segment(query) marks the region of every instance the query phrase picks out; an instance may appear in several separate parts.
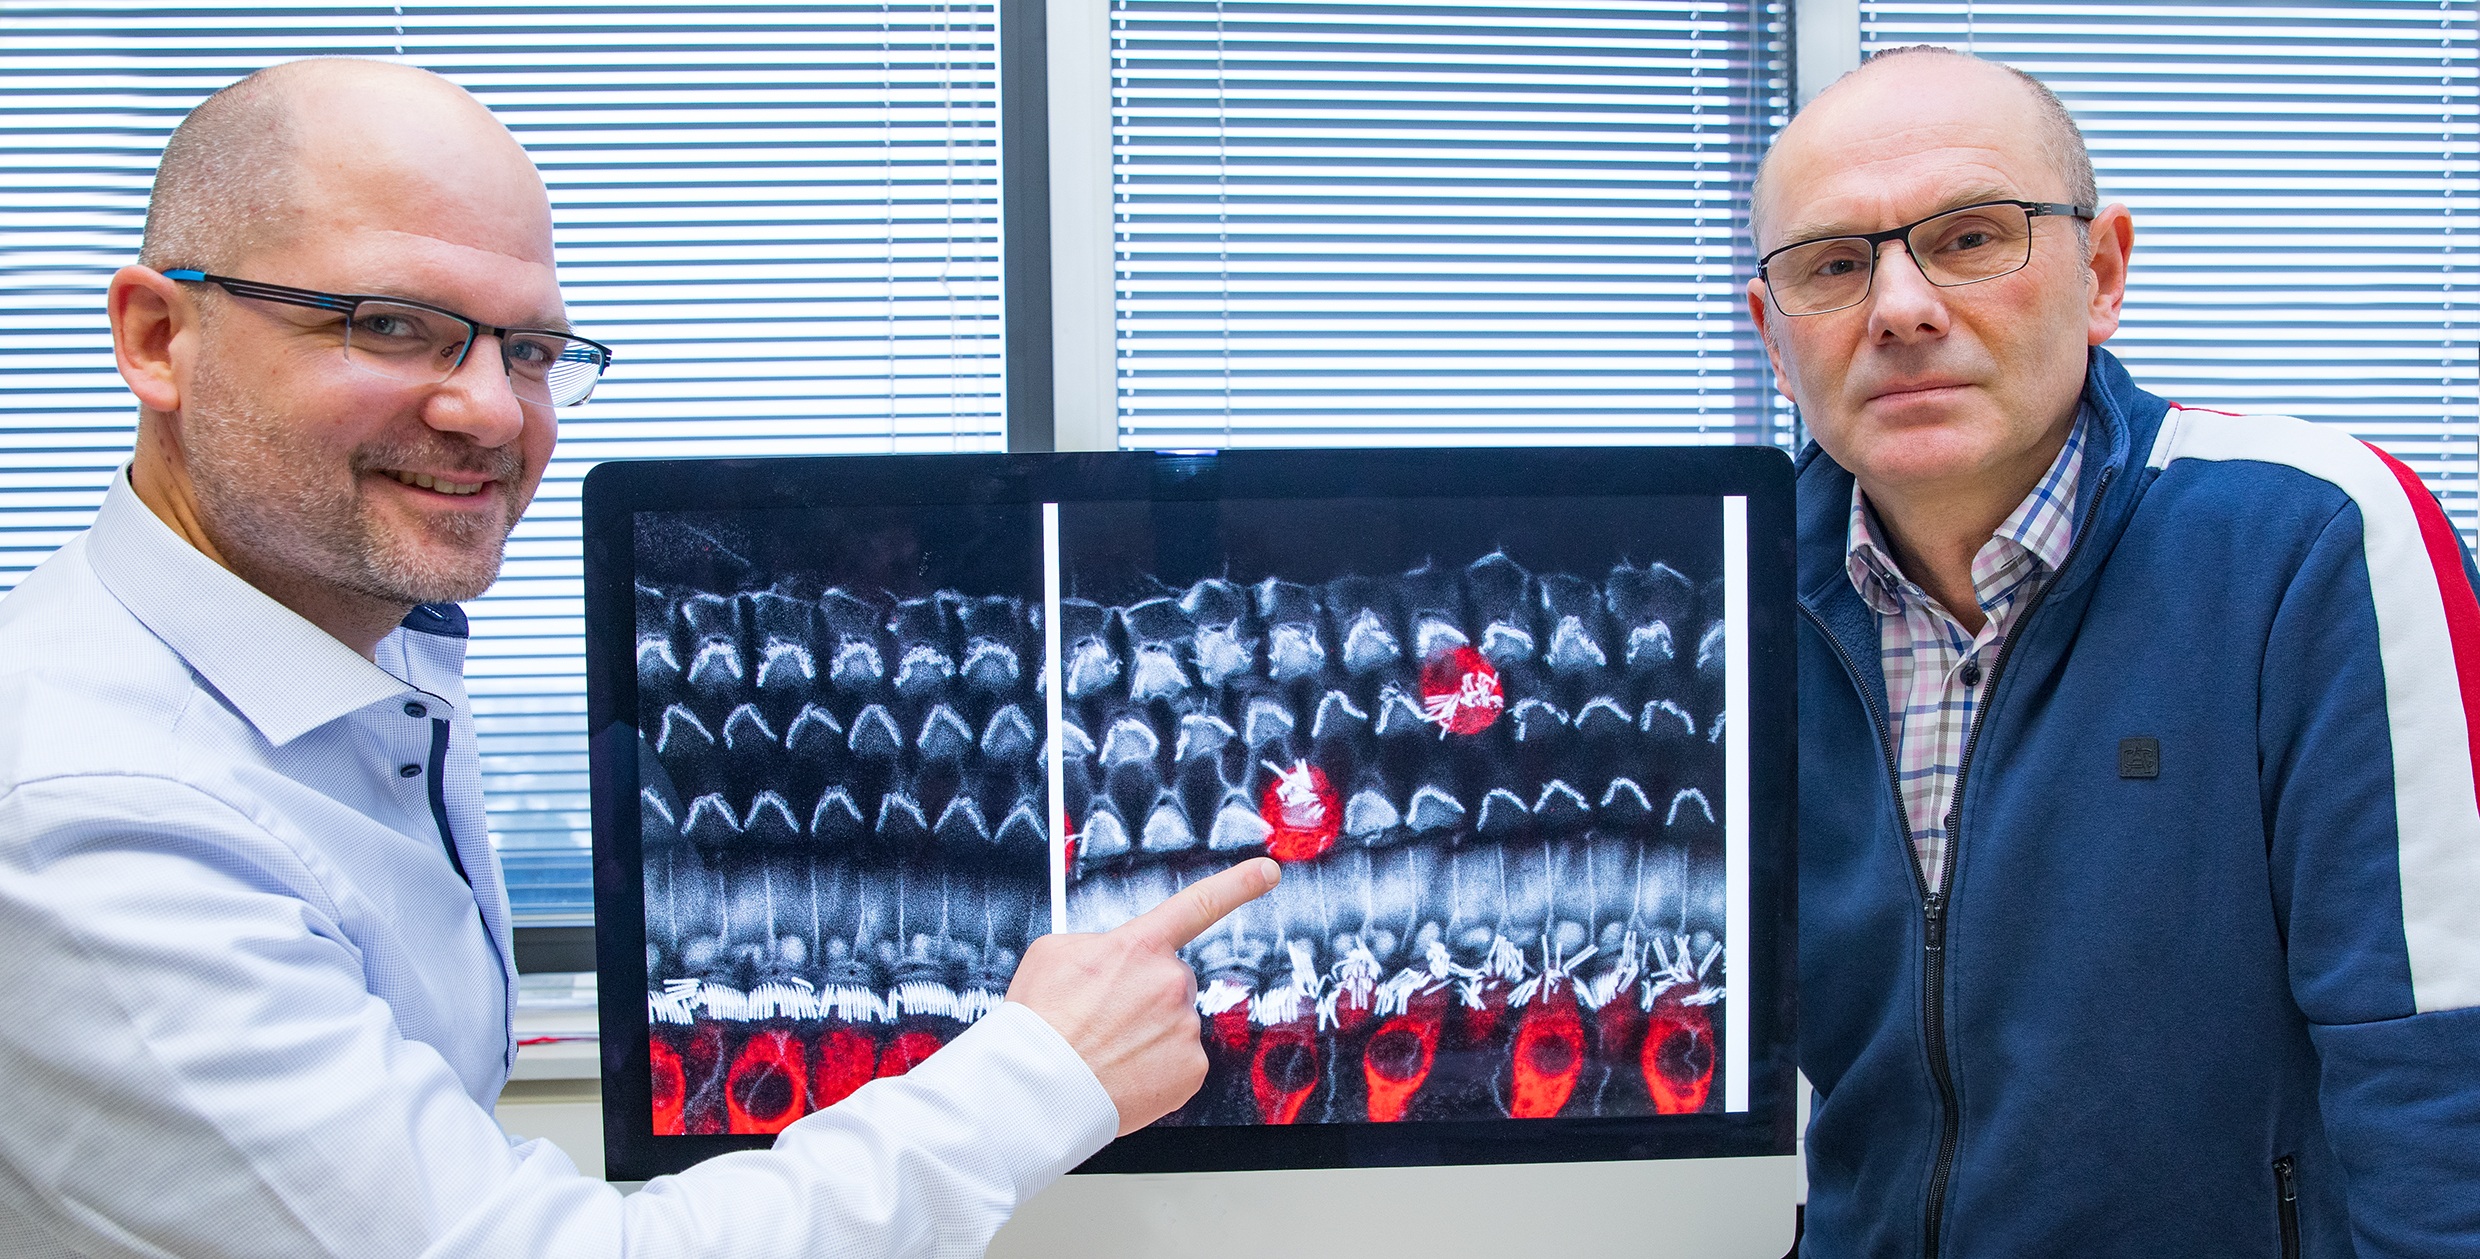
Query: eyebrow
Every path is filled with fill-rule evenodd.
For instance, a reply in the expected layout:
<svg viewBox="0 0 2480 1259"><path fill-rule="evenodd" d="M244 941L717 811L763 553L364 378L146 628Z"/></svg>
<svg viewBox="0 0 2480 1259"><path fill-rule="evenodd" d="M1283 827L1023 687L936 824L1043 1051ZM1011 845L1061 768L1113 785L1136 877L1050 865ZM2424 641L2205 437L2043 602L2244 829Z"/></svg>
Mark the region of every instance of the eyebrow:
<svg viewBox="0 0 2480 1259"><path fill-rule="evenodd" d="M1781 238L1782 243L1773 247L1778 249L1828 238L1864 234L1862 230L1843 224L1812 220L1795 221ZM2016 200L2020 195L2014 190L1993 184L1970 186L1944 201L1924 217L1930 217L1966 206L1996 200Z"/></svg>
<svg viewBox="0 0 2480 1259"><path fill-rule="evenodd" d="M569 336L577 335L575 327L564 313L541 322L532 322L504 325L491 325L474 317L422 299L394 299L418 301L425 305L435 306L485 327L503 327L511 331L528 331L551 332Z"/></svg>
<svg viewBox="0 0 2480 1259"><path fill-rule="evenodd" d="M486 327L504 327L512 331L543 331L577 336L577 330L564 311L542 322L529 322L504 325L492 325L476 317L424 296L377 291L364 292L338 295L408 303L442 311Z"/></svg>

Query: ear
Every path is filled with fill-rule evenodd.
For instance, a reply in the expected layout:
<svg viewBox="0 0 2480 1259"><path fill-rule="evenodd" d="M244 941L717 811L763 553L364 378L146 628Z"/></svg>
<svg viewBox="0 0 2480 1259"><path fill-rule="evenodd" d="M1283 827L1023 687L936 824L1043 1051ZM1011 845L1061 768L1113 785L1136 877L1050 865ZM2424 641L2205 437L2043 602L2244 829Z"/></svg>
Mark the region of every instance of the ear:
<svg viewBox="0 0 2480 1259"><path fill-rule="evenodd" d="M2124 204L2114 203L2102 209L2088 227L2091 245L2090 272L2093 282L2089 300L2088 345L2100 345L2117 332L2126 287L2133 232L2131 216Z"/></svg>
<svg viewBox="0 0 2480 1259"><path fill-rule="evenodd" d="M179 284L147 266L123 266L112 278L107 289L107 315L113 338L116 366L128 387L147 412L177 413L197 354L198 312L193 299Z"/></svg>
<svg viewBox="0 0 2480 1259"><path fill-rule="evenodd" d="M1781 354L1775 343L1769 321L1770 308L1763 280L1753 276L1747 283L1746 294L1751 319L1760 340L1766 351L1773 371L1776 388L1783 397L1796 403L1797 399L1792 392Z"/></svg>

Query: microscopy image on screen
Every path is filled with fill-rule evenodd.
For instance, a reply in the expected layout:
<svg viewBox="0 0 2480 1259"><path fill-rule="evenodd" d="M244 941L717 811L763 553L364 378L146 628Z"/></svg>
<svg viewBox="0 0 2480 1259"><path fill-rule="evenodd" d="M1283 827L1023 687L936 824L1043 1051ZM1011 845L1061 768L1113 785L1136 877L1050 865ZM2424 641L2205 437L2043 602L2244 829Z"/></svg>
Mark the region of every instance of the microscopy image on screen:
<svg viewBox="0 0 2480 1259"><path fill-rule="evenodd" d="M1210 1067L1205 1089L1164 1124L1213 1125L1626 1116L1718 1110L1725 892L1720 503L1712 499L1062 504L1059 550L1070 930L1106 930L1205 874L1262 851L1287 863L1283 884L1192 945Z"/></svg>
<svg viewBox="0 0 2480 1259"><path fill-rule="evenodd" d="M1049 856L1041 750L1039 509L983 507L638 516L636 661L654 1131L659 1134L768 1133L874 1079L905 1072L999 1003L1027 940L1051 926Z"/></svg>
<svg viewBox="0 0 2480 1259"><path fill-rule="evenodd" d="M1287 864L1283 886L1191 944L1210 1078L1169 1126L1633 1116L1720 1110L1726 1077L1723 511L1718 498L1108 501L1031 504L643 513L636 516L636 659L653 1125L656 1134L766 1133L920 1061L999 1003L1027 942L1046 930L1108 930L1204 875L1261 852ZM1045 658L1048 609L1056 608L1059 657Z"/></svg>

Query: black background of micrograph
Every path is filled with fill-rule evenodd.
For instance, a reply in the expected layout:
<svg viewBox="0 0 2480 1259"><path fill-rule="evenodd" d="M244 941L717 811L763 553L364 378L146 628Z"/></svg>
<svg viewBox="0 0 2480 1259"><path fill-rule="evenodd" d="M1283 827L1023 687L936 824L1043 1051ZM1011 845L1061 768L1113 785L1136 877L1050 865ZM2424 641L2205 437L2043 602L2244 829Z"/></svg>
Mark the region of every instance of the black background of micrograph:
<svg viewBox="0 0 2480 1259"><path fill-rule="evenodd" d="M636 579L723 593L787 584L807 598L832 585L866 597L882 591L896 599L919 598L947 588L973 596L1010 595L1038 606L1043 596L1040 507L1023 504L860 504L753 511L640 512L637 519Z"/></svg>
<svg viewBox="0 0 2480 1259"><path fill-rule="evenodd" d="M1208 576L1250 585L1269 576L1313 587L1346 575L1388 577L1417 567L1425 560L1456 570L1498 549L1535 576L1561 571L1597 583L1617 564L1666 563L1699 585L1719 577L1722 536L1720 503L1708 494L1691 497L1444 497L1087 502L1061 507L1062 595L1122 606L1156 594L1176 594Z"/></svg>
<svg viewBox="0 0 2480 1259"><path fill-rule="evenodd" d="M1230 451L1207 455L1134 452L1033 455L925 455L611 462L591 470L582 489L586 638L606 1168L611 1179L634 1180L680 1171L715 1154L768 1147L772 1136L653 1137L651 1121L634 638L637 512L810 510L822 507L1267 499L1748 497L1750 594L1752 886L1750 956L1735 961L1761 994L1732 1013L1748 1021L1751 1040L1748 1112L1683 1116L1146 1130L1114 1142L1077 1170L1127 1172L1502 1163L1790 1154L1793 1147L1795 986L1793 865L1795 616L1791 463L1785 452L1763 447Z"/></svg>

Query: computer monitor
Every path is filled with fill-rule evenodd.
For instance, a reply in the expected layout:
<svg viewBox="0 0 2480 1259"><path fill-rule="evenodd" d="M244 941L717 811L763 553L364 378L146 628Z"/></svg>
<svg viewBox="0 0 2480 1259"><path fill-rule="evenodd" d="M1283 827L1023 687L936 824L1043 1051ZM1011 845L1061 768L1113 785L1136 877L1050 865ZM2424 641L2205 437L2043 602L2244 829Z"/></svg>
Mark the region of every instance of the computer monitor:
<svg viewBox="0 0 2480 1259"><path fill-rule="evenodd" d="M1025 944L1047 930L1107 930L1204 874L1259 853L1285 862L1284 884L1191 944L1209 1078L1192 1102L1092 1158L1081 1171L1182 1172L1781 1155L1791 1150L1792 517L1789 460L1776 450L1710 447L920 456L603 464L585 484L586 600L607 1168L635 1180L748 1147L871 1080L907 1070L998 1004Z"/></svg>

